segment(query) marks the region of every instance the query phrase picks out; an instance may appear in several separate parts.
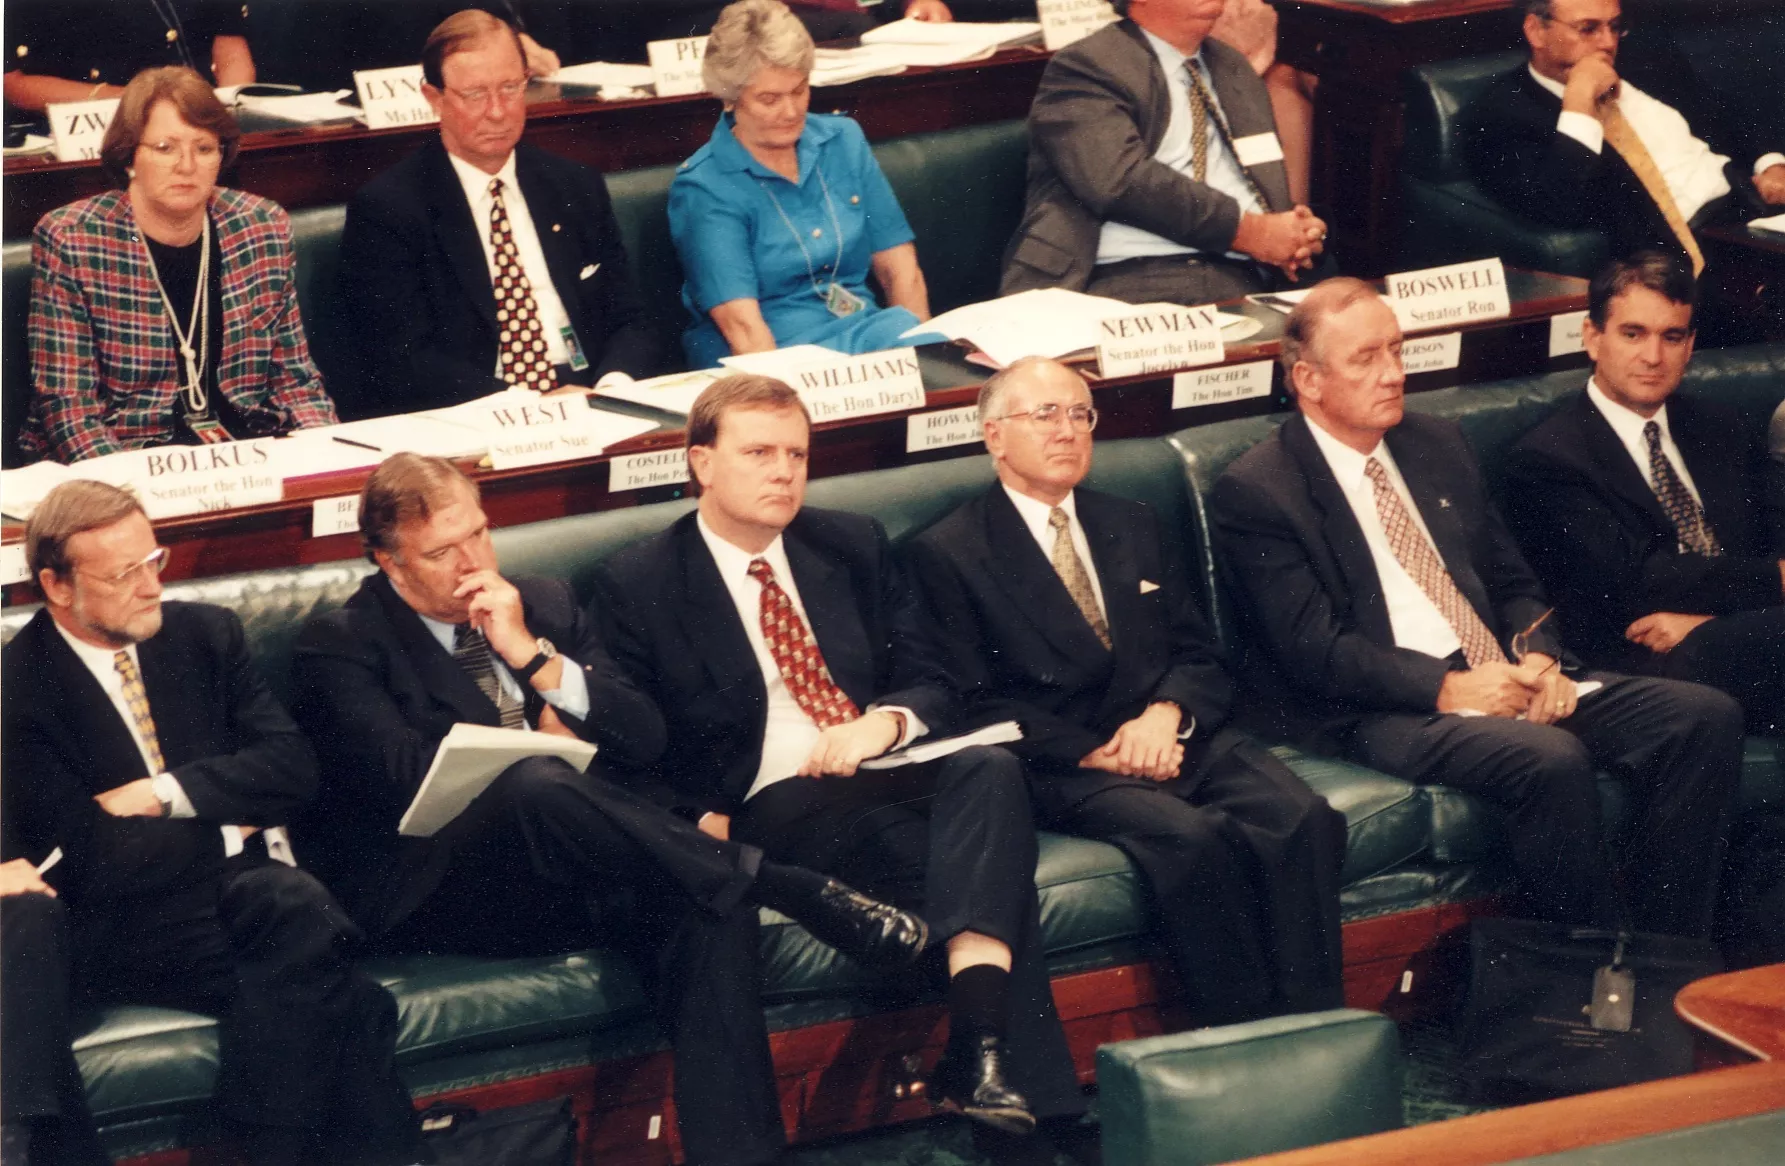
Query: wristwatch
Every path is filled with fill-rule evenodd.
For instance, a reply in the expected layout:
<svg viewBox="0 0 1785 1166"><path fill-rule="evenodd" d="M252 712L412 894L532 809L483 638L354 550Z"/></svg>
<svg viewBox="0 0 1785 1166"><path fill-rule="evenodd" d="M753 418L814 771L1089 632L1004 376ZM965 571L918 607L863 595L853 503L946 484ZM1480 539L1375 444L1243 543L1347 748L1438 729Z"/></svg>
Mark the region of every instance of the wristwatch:
<svg viewBox="0 0 1785 1166"><path fill-rule="evenodd" d="M516 673L517 679L524 684L530 684L532 677L558 655L558 651L551 641L540 636L536 641L537 654L523 667Z"/></svg>

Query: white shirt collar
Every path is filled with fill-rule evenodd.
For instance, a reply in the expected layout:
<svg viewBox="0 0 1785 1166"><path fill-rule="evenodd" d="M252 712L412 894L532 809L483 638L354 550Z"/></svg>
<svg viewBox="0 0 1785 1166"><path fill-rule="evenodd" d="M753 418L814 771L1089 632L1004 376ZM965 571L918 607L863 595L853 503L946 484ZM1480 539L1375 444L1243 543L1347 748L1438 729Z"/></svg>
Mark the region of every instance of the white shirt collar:
<svg viewBox="0 0 1785 1166"><path fill-rule="evenodd" d="M1619 438L1628 448L1646 450L1648 444L1643 430L1650 419L1657 423L1664 442L1672 442L1665 402L1652 418L1646 418L1610 398L1596 383L1596 378L1589 377L1587 392L1591 401L1612 427Z"/></svg>
<svg viewBox="0 0 1785 1166"><path fill-rule="evenodd" d="M1565 95L1565 85L1539 72L1533 64L1528 64L1527 69L1534 80L1544 89L1559 99Z"/></svg>
<svg viewBox="0 0 1785 1166"><path fill-rule="evenodd" d="M697 511L697 527L722 576L731 579L749 579L748 569L750 562L758 558L765 559L774 571L777 581L787 589L791 575L791 568L786 553L783 535L777 534L774 540L760 553L748 552L718 535L706 522L704 516Z"/></svg>
<svg viewBox="0 0 1785 1166"><path fill-rule="evenodd" d="M501 178L505 192L518 191L516 175L516 154L512 149L502 167L493 175L448 152L448 157L466 195L469 205L475 210L487 206L490 199L489 185L492 179ZM480 223L480 229L488 229L485 224Z"/></svg>
<svg viewBox="0 0 1785 1166"><path fill-rule="evenodd" d="M108 692L121 689L122 681L115 664L115 655L118 650L94 645L75 636L60 623L52 618L52 623L76 655ZM132 644L123 649L129 656L133 665L137 666L138 676L142 675L136 645Z"/></svg>
<svg viewBox="0 0 1785 1166"><path fill-rule="evenodd" d="M1366 480L1367 461L1373 457L1386 465L1392 466L1392 459L1384 442L1380 441L1370 453L1360 453L1325 430L1311 418L1304 416L1308 427L1334 475L1342 487L1349 490Z"/></svg>
<svg viewBox="0 0 1785 1166"><path fill-rule="evenodd" d="M1050 546L1053 541L1050 518L1053 507L1048 504L1023 493L1006 484L1001 483L1021 518L1034 536L1045 546ZM1075 492L1069 492L1059 505L1073 525L1077 524Z"/></svg>

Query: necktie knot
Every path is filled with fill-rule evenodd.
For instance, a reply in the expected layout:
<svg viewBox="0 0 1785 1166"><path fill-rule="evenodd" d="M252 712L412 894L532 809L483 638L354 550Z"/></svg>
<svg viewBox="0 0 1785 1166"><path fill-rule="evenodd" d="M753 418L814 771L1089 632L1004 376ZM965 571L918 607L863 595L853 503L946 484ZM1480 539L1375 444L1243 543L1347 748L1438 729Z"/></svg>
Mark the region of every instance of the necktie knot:
<svg viewBox="0 0 1785 1166"><path fill-rule="evenodd" d="M1661 449L1661 436L1658 422L1650 420L1644 424L1643 431L1644 436L1651 451L1657 451Z"/></svg>
<svg viewBox="0 0 1785 1166"><path fill-rule="evenodd" d="M121 675L127 679L134 673L134 666L127 651L120 650L114 654L114 666Z"/></svg>
<svg viewBox="0 0 1785 1166"><path fill-rule="evenodd" d="M500 200L504 184L502 178L496 177L490 180L488 189L492 198Z"/></svg>
<svg viewBox="0 0 1785 1166"><path fill-rule="evenodd" d="M775 582L775 575L772 566L763 558L758 557L750 561L747 569L749 576L760 584L766 586Z"/></svg>
<svg viewBox="0 0 1785 1166"><path fill-rule="evenodd" d="M1057 532L1065 531L1069 524L1069 518L1063 508L1055 506L1051 509L1048 520L1051 528Z"/></svg>
<svg viewBox="0 0 1785 1166"><path fill-rule="evenodd" d="M1386 471L1378 459L1373 456L1367 459L1365 467L1366 474L1373 483L1387 485Z"/></svg>

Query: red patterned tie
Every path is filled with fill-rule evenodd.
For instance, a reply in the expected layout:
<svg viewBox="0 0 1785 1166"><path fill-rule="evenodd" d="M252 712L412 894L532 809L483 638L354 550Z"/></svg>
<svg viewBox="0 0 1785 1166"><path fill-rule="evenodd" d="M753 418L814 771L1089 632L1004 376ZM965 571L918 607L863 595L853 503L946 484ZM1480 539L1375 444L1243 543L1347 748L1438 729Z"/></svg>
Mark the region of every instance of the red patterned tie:
<svg viewBox="0 0 1785 1166"><path fill-rule="evenodd" d="M1461 643L1466 661L1472 669L1487 663L1504 663L1508 660L1493 635L1455 583L1439 555L1421 531L1392 486L1381 463L1373 457L1366 462L1366 473L1371 481L1379 515L1394 556L1449 623Z"/></svg>
<svg viewBox="0 0 1785 1166"><path fill-rule="evenodd" d="M557 389L555 370L548 356L543 329L530 283L523 269L502 194L503 180L495 177L490 184L491 197L490 230L496 270L493 284L499 329L499 349L504 379L511 385L546 392Z"/></svg>
<svg viewBox="0 0 1785 1166"><path fill-rule="evenodd" d="M765 559L755 558L749 564L747 573L761 585L760 619L762 632L783 679L797 704L822 730L860 717L859 710L832 679L818 645L786 593L776 581L773 569Z"/></svg>

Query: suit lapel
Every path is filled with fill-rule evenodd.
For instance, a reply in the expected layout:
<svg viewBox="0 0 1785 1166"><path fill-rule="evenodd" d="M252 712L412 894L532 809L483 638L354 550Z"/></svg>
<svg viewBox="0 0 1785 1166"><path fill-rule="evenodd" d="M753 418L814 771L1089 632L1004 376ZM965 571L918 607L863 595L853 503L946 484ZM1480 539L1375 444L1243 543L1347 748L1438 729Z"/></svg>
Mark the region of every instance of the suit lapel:
<svg viewBox="0 0 1785 1166"><path fill-rule="evenodd" d="M986 493L986 546L989 573L1060 655L1072 660L1093 660L1106 652L1048 558L1042 550L1001 485L995 485ZM1111 588L1098 563L1099 575L1107 605ZM1097 547L1093 542L1093 562L1097 560Z"/></svg>
<svg viewBox="0 0 1785 1166"><path fill-rule="evenodd" d="M1720 435L1701 425L1701 416L1689 400L1675 396L1668 405L1670 431L1696 487L1709 525L1727 553L1740 554L1746 541L1745 502L1740 482L1742 463L1740 455L1720 458L1715 452L1720 440L1727 445L1733 441L1734 435Z"/></svg>
<svg viewBox="0 0 1785 1166"><path fill-rule="evenodd" d="M369 579L368 588L382 608L402 658L411 664L428 695L453 710L459 721L498 727L500 718L495 705L431 633L421 619L395 591L381 571Z"/></svg>
<svg viewBox="0 0 1785 1166"><path fill-rule="evenodd" d="M475 220L458 176L443 146L436 140L425 147L429 152L431 207L435 234L441 248L464 287L467 298L491 330L497 329L496 310L489 266L482 244L482 233Z"/></svg>
<svg viewBox="0 0 1785 1166"><path fill-rule="evenodd" d="M1346 589L1343 597L1362 633L1378 643L1393 644L1394 637L1381 581L1366 539L1347 498L1301 415L1286 420L1282 428L1283 443L1303 472L1315 510L1320 514L1325 541L1337 565L1337 576L1328 582ZM1343 620L1346 613L1335 609L1335 616Z"/></svg>
<svg viewBox="0 0 1785 1166"><path fill-rule="evenodd" d="M1449 574L1491 632L1498 627L1494 610L1474 564L1469 536L1459 523L1459 512L1449 495L1451 491L1443 477L1444 467L1422 456L1420 450L1408 446L1400 429L1390 431L1385 440L1418 511Z"/></svg>
<svg viewBox="0 0 1785 1166"><path fill-rule="evenodd" d="M876 697L874 658L866 628L855 598L849 572L805 542L790 529L783 537L786 553L811 631L834 681L860 707L864 707Z"/></svg>
<svg viewBox="0 0 1785 1166"><path fill-rule="evenodd" d="M555 186L533 162L531 154L517 146L516 176L557 293L572 321L578 318L577 304L581 283L577 269L577 257L568 246L575 224L566 225Z"/></svg>
<svg viewBox="0 0 1785 1166"><path fill-rule="evenodd" d="M698 652L717 689L724 692L755 692L759 703L766 703L766 688L754 652L730 594L697 528L695 515L687 515L675 527L675 540L681 583L679 598L680 616L688 643Z"/></svg>
<svg viewBox="0 0 1785 1166"><path fill-rule="evenodd" d="M43 697L66 708L87 710L80 740L92 763L86 779L92 794L149 775L133 734L96 678L54 628L52 616L43 610L41 633L42 647L50 682ZM20 700L23 694L12 693L9 699ZM144 658L139 647L139 662Z"/></svg>
<svg viewBox="0 0 1785 1166"><path fill-rule="evenodd" d="M1674 529L1645 475L1608 421L1584 390L1570 403L1582 440L1583 452L1602 472L1608 485L1631 504L1644 512L1655 529L1672 537Z"/></svg>

